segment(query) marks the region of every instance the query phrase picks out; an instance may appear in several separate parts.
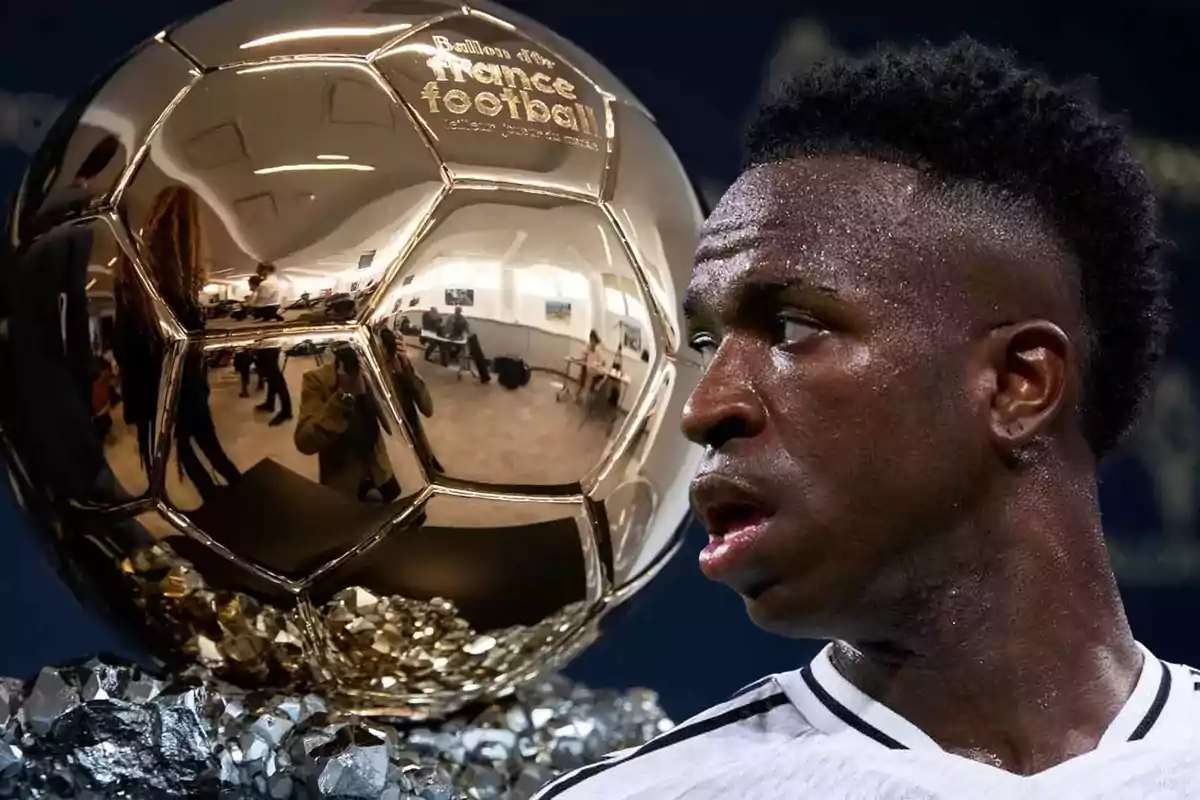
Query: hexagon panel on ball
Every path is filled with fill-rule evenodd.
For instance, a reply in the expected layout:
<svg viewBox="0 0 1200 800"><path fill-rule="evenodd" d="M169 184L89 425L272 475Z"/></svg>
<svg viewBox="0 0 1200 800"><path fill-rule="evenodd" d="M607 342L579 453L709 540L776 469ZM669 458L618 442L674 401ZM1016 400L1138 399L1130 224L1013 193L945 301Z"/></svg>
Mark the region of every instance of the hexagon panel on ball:
<svg viewBox="0 0 1200 800"><path fill-rule="evenodd" d="M262 265L271 268L273 282L286 275L294 290L302 289L315 276L337 274L345 294L362 293L404 249L443 190L440 166L407 115L368 67L343 63L302 61L248 66L209 74L185 95L153 136L145 158L120 198L119 209L158 283L180 280L180 251L195 264L188 278L198 291L213 279L225 285L247 281ZM345 322L356 311L353 303L346 315L337 308L308 309L309 314L259 316L259 322ZM194 233L189 240L157 248L150 238L160 229L177 239L181 224ZM223 317L210 323L202 318L181 320L190 331L219 328L229 320Z"/></svg>
<svg viewBox="0 0 1200 800"><path fill-rule="evenodd" d="M391 525L424 491L426 483L403 412L395 406L397 374L389 367L381 367L357 336L318 330L291 336L213 337L193 345L183 360L175 402L169 413L171 441L164 496L169 507L230 552L274 573L298 581ZM255 376L266 375L263 393L241 398L241 375L237 365L247 364Z"/></svg>
<svg viewBox="0 0 1200 800"><path fill-rule="evenodd" d="M1 367L14 384L0 410L13 478L24 505L77 593L173 669L198 664L246 688L314 690L365 713L443 714L476 697L492 697L568 659L595 636L597 618L655 574L676 545L696 450L671 429L699 369L681 347L679 305L699 224L694 193L668 144L630 92L584 52L523 17L483 2L466 6L437 0L235 0L173 28L129 54L68 108L31 164L6 234L18 249L3 261Z"/></svg>
<svg viewBox="0 0 1200 800"><path fill-rule="evenodd" d="M380 317L371 321L399 330L430 391L434 412L423 424L442 476L489 485L544 487L576 485L602 464L631 414L635 411L662 352L644 293L619 239L599 207L561 197L514 190L485 190L462 187L452 190L435 211L435 221L405 261L392 285L381 287Z"/></svg>

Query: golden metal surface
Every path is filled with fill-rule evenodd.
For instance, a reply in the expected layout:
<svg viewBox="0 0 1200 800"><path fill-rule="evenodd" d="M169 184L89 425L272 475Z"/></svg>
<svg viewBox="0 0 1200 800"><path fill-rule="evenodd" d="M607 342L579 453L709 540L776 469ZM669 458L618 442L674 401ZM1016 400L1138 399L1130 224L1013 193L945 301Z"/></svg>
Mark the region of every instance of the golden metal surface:
<svg viewBox="0 0 1200 800"><path fill-rule="evenodd" d="M31 166L10 220L2 367L13 388L0 413L19 498L53 545L72 584L167 662L202 663L243 686L317 687L365 711L442 713L476 697L496 694L570 658L594 636L596 619L649 580L675 549L696 452L674 429L699 367L681 349L679 296L689 274L701 214L684 169L644 108L595 60L540 25L496 6L421 0L235 0L147 41L66 110Z"/></svg>

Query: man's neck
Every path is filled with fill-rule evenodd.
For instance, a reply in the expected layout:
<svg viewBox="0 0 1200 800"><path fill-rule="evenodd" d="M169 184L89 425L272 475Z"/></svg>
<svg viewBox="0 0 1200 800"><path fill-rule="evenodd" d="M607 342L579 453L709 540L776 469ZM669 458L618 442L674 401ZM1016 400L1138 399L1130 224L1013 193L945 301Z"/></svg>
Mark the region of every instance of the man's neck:
<svg viewBox="0 0 1200 800"><path fill-rule="evenodd" d="M919 611L884 641L841 644L834 648L834 667L856 686L921 728L946 750L1021 774L1033 774L1093 749L1135 688L1144 661L1128 625L1103 544L1097 505L1046 514L1047 498L1040 503L1014 504L1034 512L1016 512L956 539L975 542L974 567L967 575L924 594Z"/></svg>

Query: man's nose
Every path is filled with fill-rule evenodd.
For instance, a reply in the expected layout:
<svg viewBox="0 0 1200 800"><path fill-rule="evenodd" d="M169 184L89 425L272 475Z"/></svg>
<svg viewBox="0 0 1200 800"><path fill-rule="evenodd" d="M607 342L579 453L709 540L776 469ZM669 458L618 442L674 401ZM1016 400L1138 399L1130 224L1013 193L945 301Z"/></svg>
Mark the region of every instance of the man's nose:
<svg viewBox="0 0 1200 800"><path fill-rule="evenodd" d="M683 434L694 443L718 450L732 440L755 437L765 427L765 411L755 391L755 381L748 362L723 344L705 371L684 408L681 425Z"/></svg>

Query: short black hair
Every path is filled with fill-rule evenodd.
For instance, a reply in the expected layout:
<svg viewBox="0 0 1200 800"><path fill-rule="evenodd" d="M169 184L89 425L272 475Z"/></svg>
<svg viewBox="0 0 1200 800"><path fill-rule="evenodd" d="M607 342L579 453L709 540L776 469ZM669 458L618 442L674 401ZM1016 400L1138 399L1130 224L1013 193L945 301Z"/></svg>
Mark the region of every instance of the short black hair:
<svg viewBox="0 0 1200 800"><path fill-rule="evenodd" d="M394 357L397 353L398 349L398 345L395 333L390 329L385 327L379 330L379 335L385 354L389 357Z"/></svg>
<svg viewBox="0 0 1200 800"><path fill-rule="evenodd" d="M344 345L337 348L334 353L335 362L340 365L343 371L351 375L358 375L360 367L359 355L352 347Z"/></svg>
<svg viewBox="0 0 1200 800"><path fill-rule="evenodd" d="M1151 388L1168 329L1167 285L1155 197L1143 167L1133 153L1123 122L1101 112L1086 83L1056 85L1039 73L1019 67L1011 54L964 37L945 47L921 46L905 50L886 45L863 59L838 58L795 75L758 109L746 134L746 168L804 156L859 155L915 167L945 184L970 183L996 188L1008 196L1032 202L1077 260L1087 334L1081 414L1084 435L1097 458L1111 452L1134 427Z"/></svg>

